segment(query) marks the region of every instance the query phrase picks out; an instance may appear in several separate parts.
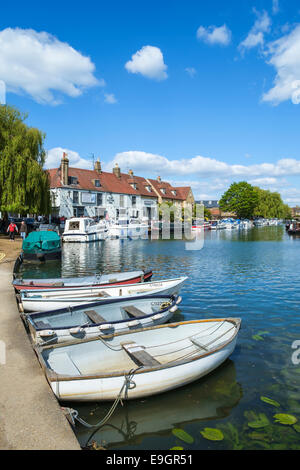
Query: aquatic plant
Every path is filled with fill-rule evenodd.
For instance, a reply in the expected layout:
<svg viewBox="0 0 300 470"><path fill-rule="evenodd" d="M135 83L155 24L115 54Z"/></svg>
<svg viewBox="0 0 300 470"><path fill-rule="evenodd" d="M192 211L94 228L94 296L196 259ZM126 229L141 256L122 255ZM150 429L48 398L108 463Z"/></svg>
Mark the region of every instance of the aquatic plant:
<svg viewBox="0 0 300 470"><path fill-rule="evenodd" d="M210 428L206 427L203 431L200 431L201 435L206 439L214 441L220 441L224 439L224 435L223 435L222 431L216 428Z"/></svg>
<svg viewBox="0 0 300 470"><path fill-rule="evenodd" d="M192 436L182 429L178 428L173 428L172 431L173 435L174 435L178 438L186 443L191 444L194 442L194 438Z"/></svg>
<svg viewBox="0 0 300 470"><path fill-rule="evenodd" d="M275 421L276 422L277 422L284 425L291 425L295 424L298 420L295 416L289 414L279 413L274 415Z"/></svg>
<svg viewBox="0 0 300 470"><path fill-rule="evenodd" d="M280 407L280 404L276 401L267 397L261 396L260 398L263 402L267 403L276 407Z"/></svg>

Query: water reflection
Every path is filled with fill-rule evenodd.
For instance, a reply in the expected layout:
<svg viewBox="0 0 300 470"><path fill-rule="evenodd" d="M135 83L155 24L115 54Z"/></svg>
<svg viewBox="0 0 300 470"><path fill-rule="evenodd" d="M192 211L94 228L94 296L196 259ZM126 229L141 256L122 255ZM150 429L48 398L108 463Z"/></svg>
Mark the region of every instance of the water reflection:
<svg viewBox="0 0 300 470"><path fill-rule="evenodd" d="M81 445L85 446L93 441L100 445L104 440L108 447L119 448L129 445L138 445L142 450L144 441L150 436L158 433L168 435L175 426L183 428L189 423L196 424L203 420L220 419L230 415L232 408L238 404L242 396L242 389L236 380L236 373L234 363L230 359L212 374L194 383L176 390L141 400L129 401L118 407L106 425L98 429L92 431L81 425L77 428L77 436ZM80 417L91 424L96 424L105 416L112 403L105 405L101 404L91 411L83 405L74 406L78 411Z"/></svg>

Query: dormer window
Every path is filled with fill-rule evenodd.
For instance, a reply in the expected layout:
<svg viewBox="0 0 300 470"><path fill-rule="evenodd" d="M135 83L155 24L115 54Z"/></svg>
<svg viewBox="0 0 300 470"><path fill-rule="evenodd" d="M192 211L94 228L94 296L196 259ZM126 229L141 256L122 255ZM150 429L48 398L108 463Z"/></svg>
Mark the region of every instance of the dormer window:
<svg viewBox="0 0 300 470"><path fill-rule="evenodd" d="M71 185L76 185L78 184L78 180L77 177L69 176L68 179L68 184Z"/></svg>
<svg viewBox="0 0 300 470"><path fill-rule="evenodd" d="M165 188L161 188L161 190L160 191L164 194L166 194L166 189Z"/></svg>
<svg viewBox="0 0 300 470"><path fill-rule="evenodd" d="M132 183L130 184L133 189L137 190L137 184L136 183Z"/></svg>
<svg viewBox="0 0 300 470"><path fill-rule="evenodd" d="M173 190L171 191L174 196L178 195L177 194L176 190Z"/></svg>
<svg viewBox="0 0 300 470"><path fill-rule="evenodd" d="M100 181L101 180L98 179L94 180L94 183L95 187L100 187L101 186Z"/></svg>
<svg viewBox="0 0 300 470"><path fill-rule="evenodd" d="M152 192L151 186L147 185L149 186L146 186L146 190L149 192Z"/></svg>

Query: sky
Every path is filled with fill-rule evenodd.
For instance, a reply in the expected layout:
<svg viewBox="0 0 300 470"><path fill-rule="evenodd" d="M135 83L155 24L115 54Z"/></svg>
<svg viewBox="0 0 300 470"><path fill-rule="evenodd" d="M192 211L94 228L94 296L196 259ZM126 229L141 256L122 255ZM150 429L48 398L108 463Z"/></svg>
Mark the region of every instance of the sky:
<svg viewBox="0 0 300 470"><path fill-rule="evenodd" d="M219 199L233 181L244 181L280 193L284 201L291 206L300 205L300 119L300 5L290 0L227 0L191 0L87 1L16 2L0 5L0 103L15 106L28 115L26 123L45 132L46 168L58 167L63 151L67 152L71 166L92 169L93 159L100 159L103 170L110 171L117 162L124 173L131 169L138 175L153 178L159 176L177 186L191 185L196 200Z"/></svg>

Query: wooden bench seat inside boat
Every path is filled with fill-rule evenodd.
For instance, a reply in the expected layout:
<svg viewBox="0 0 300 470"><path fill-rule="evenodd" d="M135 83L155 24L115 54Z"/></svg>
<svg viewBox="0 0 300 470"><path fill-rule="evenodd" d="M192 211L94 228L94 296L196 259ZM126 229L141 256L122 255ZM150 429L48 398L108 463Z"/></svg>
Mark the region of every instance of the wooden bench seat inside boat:
<svg viewBox="0 0 300 470"><path fill-rule="evenodd" d="M94 310L88 310L83 312L87 315L90 320L94 323L96 324L104 322L107 322L107 320Z"/></svg>
<svg viewBox="0 0 300 470"><path fill-rule="evenodd" d="M160 362L156 360L153 356L146 351L143 346L141 346L134 342L130 342L128 343L121 343L122 348L126 351L129 356L139 365L147 367L151 367L155 366L160 365Z"/></svg>
<svg viewBox="0 0 300 470"><path fill-rule="evenodd" d="M136 318L143 317L147 315L147 314L134 306L130 305L122 308L126 311L124 312L128 313L131 317L132 316Z"/></svg>

